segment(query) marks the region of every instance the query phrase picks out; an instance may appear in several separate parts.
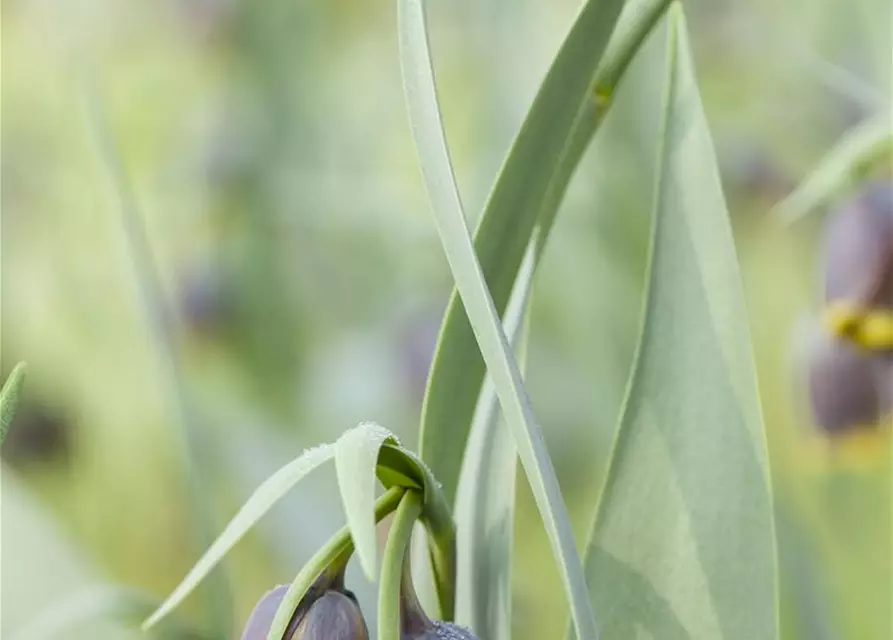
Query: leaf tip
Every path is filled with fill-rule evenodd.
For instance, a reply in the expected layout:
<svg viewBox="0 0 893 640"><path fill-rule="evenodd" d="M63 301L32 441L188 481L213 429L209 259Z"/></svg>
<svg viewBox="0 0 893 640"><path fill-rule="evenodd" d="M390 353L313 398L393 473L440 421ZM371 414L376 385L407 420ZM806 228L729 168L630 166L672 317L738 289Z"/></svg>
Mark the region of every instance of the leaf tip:
<svg viewBox="0 0 893 640"><path fill-rule="evenodd" d="M356 548L357 555L363 572L365 576L370 582L374 582L377 569L377 551L374 546L370 547L357 545Z"/></svg>
<svg viewBox="0 0 893 640"><path fill-rule="evenodd" d="M164 615L162 607L156 610L140 624L140 630L142 633L146 633L150 631L158 622Z"/></svg>
<svg viewBox="0 0 893 640"><path fill-rule="evenodd" d="M15 412L24 382L27 366L25 362L19 362L14 368L0 391L0 442L1 444L11 423Z"/></svg>

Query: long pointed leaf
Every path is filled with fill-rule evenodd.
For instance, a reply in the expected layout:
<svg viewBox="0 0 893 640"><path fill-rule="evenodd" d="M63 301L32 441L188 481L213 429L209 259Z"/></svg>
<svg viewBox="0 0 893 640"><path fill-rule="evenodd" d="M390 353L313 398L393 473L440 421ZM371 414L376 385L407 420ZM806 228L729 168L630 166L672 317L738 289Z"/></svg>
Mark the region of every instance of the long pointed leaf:
<svg viewBox="0 0 893 640"><path fill-rule="evenodd" d="M309 473L329 460L334 456L334 448L330 445L323 445L307 450L299 457L279 470L267 479L250 497L220 535L181 582L155 612L144 621L142 628L148 630L183 602L186 598L260 518L268 511L298 482Z"/></svg>
<svg viewBox="0 0 893 640"><path fill-rule="evenodd" d="M522 383L520 371L512 353L478 261L466 223L454 177L440 117L421 0L401 0L399 6L401 58L409 115L425 181L443 246L458 289L507 420L510 425L539 510L545 525L564 584L574 624L580 637L594 640L598 635L566 509L549 455Z"/></svg>
<svg viewBox="0 0 893 640"><path fill-rule="evenodd" d="M682 12L678 5L671 15L668 76L661 133L646 309L641 339L608 474L587 551L587 572L593 603L600 613L606 640L631 638L642 634L661 639L706 638L745 639L777 637L777 577L773 518L765 442L737 261L709 132L697 89Z"/></svg>
<svg viewBox="0 0 893 640"><path fill-rule="evenodd" d="M488 376L484 382L466 450L457 499L456 515L457 527L457 623L469 628L479 636L493 640L509 640L511 636L511 570L516 489L517 451L508 426L501 418L498 401L492 381ZM504 321L504 329L509 340L516 349L520 366L524 368L528 323L524 318L528 314L536 251L528 251Z"/></svg>
<svg viewBox="0 0 893 640"><path fill-rule="evenodd" d="M589 0L584 6L544 80L505 161L487 203L475 236L475 246L496 308L501 316L505 310L524 254L536 226L540 224L540 250L544 245L551 223L571 176L581 157L607 104L607 100L596 99L593 90L596 71L623 4L623 0ZM454 292L448 307L431 370L423 407L420 438L420 452L442 484L451 504L455 497L464 449L484 374L484 363L479 354L474 334L458 294Z"/></svg>

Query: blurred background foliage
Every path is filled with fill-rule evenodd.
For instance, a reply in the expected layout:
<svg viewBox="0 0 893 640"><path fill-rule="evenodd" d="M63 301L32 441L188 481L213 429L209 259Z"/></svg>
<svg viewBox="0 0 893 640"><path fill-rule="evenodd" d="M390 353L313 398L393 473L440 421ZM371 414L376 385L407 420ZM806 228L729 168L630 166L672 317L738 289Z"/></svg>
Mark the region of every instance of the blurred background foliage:
<svg viewBox="0 0 893 640"><path fill-rule="evenodd" d="M4 376L19 358L30 362L25 399L2 454L2 634L10 632L64 596L96 582L116 582L164 596L198 557L186 478L201 476L217 531L260 481L307 446L332 439L361 420L376 420L414 444L428 363L451 283L418 173L402 100L393 1L299 0L161 0L154 2L3 0L2 5L2 367ZM811 425L803 396L802 355L818 331L817 253L822 215L786 228L766 214L849 128L890 101L892 8L887 0L686 0L702 91L715 139L744 273L777 500L784 638L880 640L891 637L891 448L884 430L831 442ZM621 88L619 100L574 180L538 277L528 382L579 536L587 529L605 465L635 342L644 276L652 159L636 144L661 87L639 72ZM479 212L505 152L578 6L578 0L461 0L431 3L431 29L448 136L468 212ZM181 428L128 250L108 172L88 133L83 74L94 77L134 182L176 329L200 447L199 466L183 468ZM224 566L239 625L266 588L286 581L343 520L330 470L303 485L236 549ZM522 481L516 547L517 638L558 638L563 630L563 597L536 511ZM350 579L371 621L374 588L353 568ZM84 630L69 637L101 637L100 629ZM198 597L186 613L200 616Z"/></svg>

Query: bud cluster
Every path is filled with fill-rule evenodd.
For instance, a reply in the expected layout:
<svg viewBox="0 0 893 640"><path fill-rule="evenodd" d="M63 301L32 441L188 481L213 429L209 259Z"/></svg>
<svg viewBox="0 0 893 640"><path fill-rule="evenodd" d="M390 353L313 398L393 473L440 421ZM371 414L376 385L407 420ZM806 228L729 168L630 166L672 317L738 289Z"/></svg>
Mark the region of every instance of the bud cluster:
<svg viewBox="0 0 893 640"><path fill-rule="evenodd" d="M291 619L282 640L369 640L369 633L364 617L354 594L344 587L344 567L335 576L324 574L319 577L301 601ZM401 640L478 640L469 630L447 622L430 619L424 611L416 596L407 562L401 579L400 596L400 617ZM256 605L243 632L242 640L266 640L276 613L288 589L288 585L280 585L265 594Z"/></svg>

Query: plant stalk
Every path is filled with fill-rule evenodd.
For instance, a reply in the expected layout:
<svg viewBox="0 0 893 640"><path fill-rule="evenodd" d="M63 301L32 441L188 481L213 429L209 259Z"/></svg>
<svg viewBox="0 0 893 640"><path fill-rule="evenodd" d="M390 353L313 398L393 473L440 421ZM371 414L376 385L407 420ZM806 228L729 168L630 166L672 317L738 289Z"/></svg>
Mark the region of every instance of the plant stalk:
<svg viewBox="0 0 893 640"><path fill-rule="evenodd" d="M400 597L404 563L407 556L414 523L422 513L421 497L417 491L409 490L404 493L393 520L384 552L379 588L378 611L378 640L401 640L401 608Z"/></svg>

